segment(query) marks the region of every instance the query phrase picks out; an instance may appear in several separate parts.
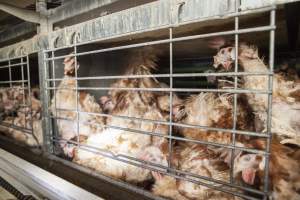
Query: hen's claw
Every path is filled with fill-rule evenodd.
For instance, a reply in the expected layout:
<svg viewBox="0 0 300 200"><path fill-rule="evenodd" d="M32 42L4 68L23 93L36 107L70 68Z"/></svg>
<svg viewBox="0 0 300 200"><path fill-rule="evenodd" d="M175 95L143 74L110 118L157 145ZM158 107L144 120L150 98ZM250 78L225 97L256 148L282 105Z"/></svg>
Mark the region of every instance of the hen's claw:
<svg viewBox="0 0 300 200"><path fill-rule="evenodd" d="M158 172L152 171L152 173L151 171L152 175L156 181L162 180L163 179L163 175L162 174Z"/></svg>

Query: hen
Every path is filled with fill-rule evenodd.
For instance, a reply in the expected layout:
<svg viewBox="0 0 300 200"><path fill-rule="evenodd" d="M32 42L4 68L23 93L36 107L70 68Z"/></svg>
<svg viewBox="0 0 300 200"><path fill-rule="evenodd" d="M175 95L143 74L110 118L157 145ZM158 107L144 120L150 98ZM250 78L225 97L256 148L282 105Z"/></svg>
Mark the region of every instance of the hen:
<svg viewBox="0 0 300 200"><path fill-rule="evenodd" d="M202 145L179 145L176 149L172 157L173 166L182 171L201 176L221 181L227 182L229 179L229 168L225 162L219 160L219 155ZM194 183L186 180L176 179L172 177L160 174L156 172L152 172L155 179L155 183L152 188L152 192L157 195L176 200L187 199L194 199L198 200L211 199L233 200L238 198L226 193L207 187L203 185ZM165 154L153 150L145 152L149 155L144 156L145 160L158 164L163 165L167 162L166 157L160 156ZM202 180L186 175L186 178L190 178L197 181L212 185L216 187L222 188L222 185L214 182Z"/></svg>
<svg viewBox="0 0 300 200"><path fill-rule="evenodd" d="M21 142L33 147L40 146L43 144L42 124L40 119L41 115L41 104L40 100L36 98L35 94L36 90L34 90L30 96L26 95L25 94L24 98L27 103L31 102L31 109L27 106L20 107L17 111L17 117L6 117L3 122L9 126L13 125L12 127L0 126L0 130L17 141Z"/></svg>
<svg viewBox="0 0 300 200"><path fill-rule="evenodd" d="M14 87L10 87L12 88L6 87L0 88L0 110L3 115L0 117L4 117L13 114L16 112L23 102L23 99L25 99L24 89L20 86L16 86Z"/></svg>
<svg viewBox="0 0 300 200"><path fill-rule="evenodd" d="M158 107L165 115L169 115L170 113L170 107L169 103L170 101L170 95L166 93L158 93L157 96L157 103ZM177 119L179 114L178 113L181 109L183 101L183 100L179 98L176 94L173 94L172 107L173 114L172 119L176 120ZM115 105L114 105L110 96L102 96L99 100L101 106L104 112L109 113L112 111ZM159 84L164 88L168 88L164 85L166 84Z"/></svg>
<svg viewBox="0 0 300 200"><path fill-rule="evenodd" d="M269 166L269 187L271 194L272 199L277 200L285 199L296 200L300 199L300 174L299 169L300 165L299 158L294 155L295 154L290 148L285 146L281 144L276 140L274 140L271 145L271 152ZM250 185L258 187L257 189L263 190L264 180L265 158L264 156L256 154L247 153L245 154L241 153L235 158L234 171L234 175L237 180L240 180ZM263 150L266 148L266 142L260 139L252 141L248 146L252 148Z"/></svg>
<svg viewBox="0 0 300 200"><path fill-rule="evenodd" d="M300 82L292 81L287 81L281 74L275 74L273 80L273 94L271 124L272 129L271 131L281 138L281 144L290 143L300 145L300 104L299 100L300 94ZM257 49L255 47L246 45L240 45L239 49L238 61L245 72L256 73L268 73L268 69L261 58L259 57ZM246 93L248 101L255 114L259 121L256 121L256 127L262 127L265 131L267 122L268 96L266 95L255 93ZM268 91L268 76L250 75L252 76L243 76L243 81L242 88L247 89ZM233 47L228 47L220 50L214 58L214 66L217 67L220 65L229 70L235 58L234 54L235 50Z"/></svg>
<svg viewBox="0 0 300 200"><path fill-rule="evenodd" d="M57 90L54 95L51 101L51 105L50 109L53 116L59 118L56 120L59 134L60 137L65 140L60 142L60 145L64 151L67 156L71 157L75 156L73 154L74 147L68 145L66 141L76 138L78 136L88 136L97 133L101 132L103 128L104 122L103 118L97 115L89 114L92 113L102 113L100 106L96 101L95 98L86 92L82 91L78 91L78 111L87 113L82 113L76 114L76 103L77 105L76 91L70 88L76 88L75 71L78 69L79 65L75 66L75 59L72 57L67 57L64 61L64 78L60 83ZM79 122L76 121L78 116Z"/></svg>
<svg viewBox="0 0 300 200"><path fill-rule="evenodd" d="M184 116L180 121L181 123L191 125L195 125L207 127L219 128L228 129L232 129L233 125L233 109L232 94L224 94L220 95L212 93L201 93L199 94L190 96L184 103L184 109L179 112L184 112ZM225 144L230 144L232 141L232 135L230 132L226 132L209 130L198 128L190 128L182 127L178 129L184 137L204 141ZM242 96L238 97L237 113L237 130L246 130L250 131L254 128L251 126L253 117L250 110L251 110L247 104L244 97ZM242 135L238 135L237 140L244 138Z"/></svg>
<svg viewBox="0 0 300 200"><path fill-rule="evenodd" d="M160 135L166 135L168 132L168 126L152 122L150 120L155 120L166 121L166 116L162 113L157 104L157 97L156 93L149 91L132 91L111 89L108 97L102 98L103 102L109 98L112 106L108 111L112 115L122 117L108 117L106 121L108 128L98 134L89 136L85 145L103 150L109 155L127 161L132 161L127 157L135 158L139 158L146 147L155 146L161 149L167 148L167 140L162 137L139 133L138 130L146 133L153 132ZM87 166L105 174L116 178L135 183L151 179L151 174L149 170L136 167L130 164L109 158L101 155L97 155L84 149L77 149L74 162ZM130 60L129 65L125 74L130 75L151 75L151 70L156 68L157 53L152 49L145 49L135 52ZM150 76L149 78L123 78L114 83L111 88L139 88L143 89L160 87L159 82ZM150 121L141 121L137 119L124 119L123 116L127 117L145 119Z"/></svg>

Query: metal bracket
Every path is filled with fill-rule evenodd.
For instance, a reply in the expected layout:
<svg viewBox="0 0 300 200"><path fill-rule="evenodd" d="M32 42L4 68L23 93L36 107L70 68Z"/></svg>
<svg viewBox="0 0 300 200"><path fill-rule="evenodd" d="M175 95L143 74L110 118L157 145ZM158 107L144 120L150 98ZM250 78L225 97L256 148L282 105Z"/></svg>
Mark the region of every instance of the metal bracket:
<svg viewBox="0 0 300 200"><path fill-rule="evenodd" d="M81 40L80 33L76 31L74 32L72 32L69 39L70 41L69 40L70 45L78 43L80 43Z"/></svg>
<svg viewBox="0 0 300 200"><path fill-rule="evenodd" d="M23 46L22 46L18 49L17 56L26 56L27 54L26 48Z"/></svg>
<svg viewBox="0 0 300 200"><path fill-rule="evenodd" d="M9 59L15 57L16 56L16 52L15 49L11 49L7 54L7 58Z"/></svg>
<svg viewBox="0 0 300 200"><path fill-rule="evenodd" d="M187 0L170 0L171 8L170 12L171 22L173 25L174 26L178 26L179 23L179 19L181 11L182 6L185 5Z"/></svg>
<svg viewBox="0 0 300 200"><path fill-rule="evenodd" d="M58 46L59 40L63 38L59 35L57 36L51 41L50 46L51 44L50 48L57 48Z"/></svg>

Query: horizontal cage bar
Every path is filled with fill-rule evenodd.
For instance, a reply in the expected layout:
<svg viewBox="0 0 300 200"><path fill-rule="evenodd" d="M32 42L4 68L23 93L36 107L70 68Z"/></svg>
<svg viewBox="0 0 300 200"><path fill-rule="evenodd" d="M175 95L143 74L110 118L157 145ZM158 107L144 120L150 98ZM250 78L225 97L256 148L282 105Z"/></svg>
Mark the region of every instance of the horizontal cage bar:
<svg viewBox="0 0 300 200"><path fill-rule="evenodd" d="M46 79L46 81L52 82L56 81L69 80L101 80L120 79L127 79L146 78L168 78L172 77L174 78L193 77L198 77L217 76L265 76L272 75L271 73L251 72L227 72L223 73L219 72L221 73L176 73L171 75L169 74L163 74L143 75L130 75L110 76L103 76L77 77L73 77L57 78L53 79L53 78Z"/></svg>
<svg viewBox="0 0 300 200"><path fill-rule="evenodd" d="M258 194L262 194L263 195L264 193L258 190L253 189L234 184L230 184L226 182L211 178L191 173L180 170L175 170L177 169L167 167L162 165L138 159L137 158L122 154L116 154L112 152L107 150L94 147L68 140L66 140L61 138L55 139L57 138L53 138L52 140L58 142L63 142L61 141L67 142L71 144L77 145L78 148L81 149L92 152L96 154L122 162L123 162L139 167L145 168L154 171L161 172L161 173L173 176L177 174L178 178L182 179L183 177L182 176L178 176L178 174L192 176L192 177L204 180L209 181L231 187L239 188L240 189ZM206 184L205 184L201 182L200 183L212 189L212 185ZM186 179L189 181L194 181L196 180L190 179ZM214 187L213 187L214 189L218 189ZM170 173L170 171L172 172L174 173ZM246 197L248 196L244 196L242 197ZM225 189L224 192L226 191Z"/></svg>
<svg viewBox="0 0 300 200"><path fill-rule="evenodd" d="M247 33L260 32L274 30L276 29L276 26L264 26L260 27L250 28L245 29L241 29L237 31L233 30L234 31L228 31L220 32L190 36L183 37L171 39L160 40L158 41L148 42L137 44L127 45L119 47L114 47L110 48L91 51L89 51L81 53L72 53L68 55L60 56L49 58L45 58L44 61L45 62L53 60L63 59L67 57L75 56L79 56L108 52L118 50L123 50L132 48L141 47L160 44L164 44L178 42L191 40L209 38L207 37L223 36L237 34L243 34ZM48 52L50 50L45 50L44 53Z"/></svg>
<svg viewBox="0 0 300 200"><path fill-rule="evenodd" d="M236 89L209 89L179 88L125 88L119 87L121 88L111 87L79 87L75 88L71 87L60 87L62 88L54 87L46 87L47 90L73 90L77 91L84 90L111 90L130 91L136 91L155 92L205 92L224 93L231 93L244 94L248 93L263 94L268 94L272 93L272 90L268 91L260 90L240 89L234 90Z"/></svg>

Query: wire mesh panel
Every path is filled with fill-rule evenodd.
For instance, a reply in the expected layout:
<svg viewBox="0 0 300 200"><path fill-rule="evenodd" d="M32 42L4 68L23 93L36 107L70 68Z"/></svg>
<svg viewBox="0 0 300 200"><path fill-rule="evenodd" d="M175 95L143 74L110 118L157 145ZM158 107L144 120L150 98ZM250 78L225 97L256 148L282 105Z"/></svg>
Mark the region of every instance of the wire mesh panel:
<svg viewBox="0 0 300 200"><path fill-rule="evenodd" d="M153 41L116 45L98 44L94 41L89 43L80 43L78 34L72 45L64 48L55 48L44 51L46 72L45 88L48 96L47 101L48 108L47 119L52 128L47 132L56 155L64 155L74 162L91 168L101 173L136 184L150 180L155 182L151 190L157 195L174 199L232 199L236 198L255 199L266 199L269 195L269 163L271 140L272 82L274 59L275 8L268 9L269 21L267 25L253 27L241 28L239 19L245 15L239 12L237 3L236 12L233 16L234 28L226 31L197 34L187 34L180 36L174 33L177 27L169 27L167 37ZM174 68L181 43L193 42L211 39L212 46L217 45L219 52L211 55L211 60L214 54L214 68L224 67L225 71L183 73ZM258 56L257 49L249 45L241 44L238 37L242 34L256 34L265 31L269 36L269 64L264 64ZM180 84L180 80L189 81L194 78L214 78L219 83L212 87L205 87ZM105 75L116 66L107 61L111 59L116 63L121 60L126 70L120 75ZM159 68L159 58L166 61L164 64L166 73L151 74L153 70ZM256 113L261 111L263 128L254 127L257 117ZM96 74L89 66L94 65L97 69L97 63L105 68L100 75ZM234 36L230 46L219 37ZM248 70L247 65L255 60L254 66L262 66ZM258 109L255 103L261 98L263 106ZM261 82L259 87L251 85L257 78ZM81 60L90 64L82 67ZM90 56L95 56L96 67ZM259 184L256 176L259 171ZM86 47L95 42L95 46Z"/></svg>
<svg viewBox="0 0 300 200"><path fill-rule="evenodd" d="M39 118L39 107L40 103L35 99L32 99L32 94L30 82L30 77L29 56L23 56L21 57L14 58L7 60L2 60L0 68L1 72L1 79L0 83L1 97L0 102L1 100L1 132L14 139L20 142L27 144L31 146L39 146L39 141L34 133L34 127L41 129L41 127L37 126L34 122L35 117ZM35 101L32 105L32 100Z"/></svg>

